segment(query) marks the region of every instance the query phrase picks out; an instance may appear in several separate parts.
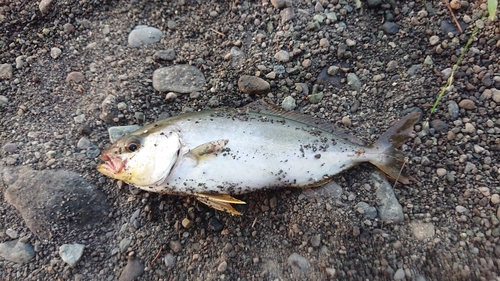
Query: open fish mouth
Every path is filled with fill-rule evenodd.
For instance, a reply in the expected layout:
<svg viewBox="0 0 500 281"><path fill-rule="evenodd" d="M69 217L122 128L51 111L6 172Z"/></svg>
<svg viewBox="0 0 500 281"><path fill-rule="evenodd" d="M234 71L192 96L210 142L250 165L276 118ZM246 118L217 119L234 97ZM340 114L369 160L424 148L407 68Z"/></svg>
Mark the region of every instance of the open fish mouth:
<svg viewBox="0 0 500 281"><path fill-rule="evenodd" d="M118 174L122 173L126 165L127 159L119 156L104 154L100 156L100 159L104 161L105 163L99 165L97 168L99 171L105 174L108 173Z"/></svg>

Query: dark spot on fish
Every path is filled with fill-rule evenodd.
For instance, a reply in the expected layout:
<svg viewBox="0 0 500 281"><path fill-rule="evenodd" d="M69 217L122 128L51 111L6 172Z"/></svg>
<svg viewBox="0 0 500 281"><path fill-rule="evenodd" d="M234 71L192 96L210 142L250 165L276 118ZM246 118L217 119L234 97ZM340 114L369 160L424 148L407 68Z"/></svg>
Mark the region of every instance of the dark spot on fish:
<svg viewBox="0 0 500 281"><path fill-rule="evenodd" d="M316 159L320 159L321 158L321 154L317 154L314 156Z"/></svg>

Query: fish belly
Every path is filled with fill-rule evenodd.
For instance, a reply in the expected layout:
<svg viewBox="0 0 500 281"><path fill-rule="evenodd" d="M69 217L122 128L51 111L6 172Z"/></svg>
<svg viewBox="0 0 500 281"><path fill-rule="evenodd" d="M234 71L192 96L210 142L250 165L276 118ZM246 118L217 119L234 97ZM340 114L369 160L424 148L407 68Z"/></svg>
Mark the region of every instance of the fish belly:
<svg viewBox="0 0 500 281"><path fill-rule="evenodd" d="M164 182L148 190L160 192L240 194L260 189L295 186L312 186L325 182L334 175L358 163L370 160L366 153L358 153L361 151L366 152L368 148L356 145L327 132L297 122L253 115L239 118L204 116L178 121L174 124L178 129L185 144L185 149L178 162ZM191 154L192 150L200 145L220 140L228 140L222 151L201 157Z"/></svg>

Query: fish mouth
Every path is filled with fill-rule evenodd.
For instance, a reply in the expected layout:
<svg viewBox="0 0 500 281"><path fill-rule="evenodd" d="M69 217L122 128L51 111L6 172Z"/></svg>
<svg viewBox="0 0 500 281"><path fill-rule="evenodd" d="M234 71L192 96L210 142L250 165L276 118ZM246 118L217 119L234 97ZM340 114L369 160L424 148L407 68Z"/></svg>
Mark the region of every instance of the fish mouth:
<svg viewBox="0 0 500 281"><path fill-rule="evenodd" d="M99 165L98 165L97 169L104 174L118 174L122 173L125 167L127 162L127 158L124 158L119 156L104 154L100 156L100 159L104 161L104 163Z"/></svg>

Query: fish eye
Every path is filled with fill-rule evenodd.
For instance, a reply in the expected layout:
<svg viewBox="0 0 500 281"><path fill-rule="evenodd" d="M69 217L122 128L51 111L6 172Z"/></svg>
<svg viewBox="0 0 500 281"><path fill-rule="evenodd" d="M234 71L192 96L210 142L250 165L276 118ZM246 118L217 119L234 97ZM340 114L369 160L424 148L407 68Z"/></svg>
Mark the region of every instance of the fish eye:
<svg viewBox="0 0 500 281"><path fill-rule="evenodd" d="M129 152L133 152L139 149L141 145L139 139L138 139L134 137L127 141L126 145L125 146L125 150Z"/></svg>

